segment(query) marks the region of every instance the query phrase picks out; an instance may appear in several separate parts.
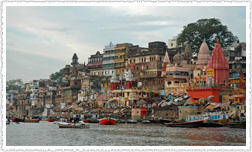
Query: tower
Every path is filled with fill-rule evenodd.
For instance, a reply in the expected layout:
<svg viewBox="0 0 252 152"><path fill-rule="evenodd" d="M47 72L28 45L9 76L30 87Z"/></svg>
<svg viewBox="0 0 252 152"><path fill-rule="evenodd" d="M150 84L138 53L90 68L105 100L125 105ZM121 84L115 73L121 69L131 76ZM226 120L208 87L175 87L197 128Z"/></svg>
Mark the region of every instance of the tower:
<svg viewBox="0 0 252 152"><path fill-rule="evenodd" d="M187 64L189 64L192 58L191 47L189 43L189 40L187 40L187 44L185 46L184 59L185 60L187 61Z"/></svg>
<svg viewBox="0 0 252 152"><path fill-rule="evenodd" d="M213 77L211 76L214 84L220 84L225 82L229 82L229 66L227 60L226 60L224 55L222 51L221 45L219 43L219 39L216 39L216 41L217 41L215 45L214 50L210 59L206 67L208 71L209 70L211 69L214 73L213 72ZM207 82L209 84L210 80L208 75Z"/></svg>
<svg viewBox="0 0 252 152"><path fill-rule="evenodd" d="M162 65L162 76L161 74L162 77L166 76L166 67L169 63L170 64L169 56L167 51L166 51L164 59Z"/></svg>
<svg viewBox="0 0 252 152"><path fill-rule="evenodd" d="M80 63L78 63L78 58L75 52L72 58L72 63L70 64L74 66Z"/></svg>
<svg viewBox="0 0 252 152"><path fill-rule="evenodd" d="M209 52L209 48L206 42L206 39L204 38L203 42L200 47L198 56L198 60L197 60L195 69L198 70L202 70L204 67L205 66L207 65L209 60L210 60L211 57Z"/></svg>

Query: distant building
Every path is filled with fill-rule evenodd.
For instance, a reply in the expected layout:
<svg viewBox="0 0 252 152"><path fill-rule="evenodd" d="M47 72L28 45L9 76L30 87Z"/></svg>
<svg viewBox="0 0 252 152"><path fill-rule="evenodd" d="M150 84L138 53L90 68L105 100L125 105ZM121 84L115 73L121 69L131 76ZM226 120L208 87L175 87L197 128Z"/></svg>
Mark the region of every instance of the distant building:
<svg viewBox="0 0 252 152"><path fill-rule="evenodd" d="M241 73L243 74L243 78L246 79L246 43L240 43L237 41L230 46L226 48L224 48L228 53L229 58L228 62L229 66L229 78L231 85L232 86L237 87L240 80Z"/></svg>
<svg viewBox="0 0 252 152"><path fill-rule="evenodd" d="M88 65L87 65L90 72L90 75L97 75L102 76L103 74L103 60L102 62L103 58L103 54L101 54L98 50L95 55L90 55L92 56L88 58Z"/></svg>
<svg viewBox="0 0 252 152"><path fill-rule="evenodd" d="M39 81L38 80L34 80L30 82L30 96L31 104L32 106L36 106L38 102L38 97L39 85Z"/></svg>
<svg viewBox="0 0 252 152"><path fill-rule="evenodd" d="M104 51L102 65L103 71L103 75L106 76L111 76L115 73L114 64L114 57L115 59L114 54L116 45L113 45L112 41L111 43L110 41L109 45L105 46L106 47L102 50Z"/></svg>
<svg viewBox="0 0 252 152"><path fill-rule="evenodd" d="M128 54L129 48L130 47L134 45L130 43L123 43L121 44L116 44L114 55L114 66L116 75L123 75L126 68L126 58Z"/></svg>
<svg viewBox="0 0 252 152"><path fill-rule="evenodd" d="M177 47L177 37L179 36L174 36L173 39L168 39L168 49L175 48Z"/></svg>
<svg viewBox="0 0 252 152"><path fill-rule="evenodd" d="M150 89L151 90L162 90L164 87L164 80L161 76L162 70L162 64L167 47L165 43L163 42L155 41L157 42L150 42L148 48L145 48L137 46L130 47L127 60L127 68L130 69L137 82L140 82L142 85L142 87L146 87Z"/></svg>

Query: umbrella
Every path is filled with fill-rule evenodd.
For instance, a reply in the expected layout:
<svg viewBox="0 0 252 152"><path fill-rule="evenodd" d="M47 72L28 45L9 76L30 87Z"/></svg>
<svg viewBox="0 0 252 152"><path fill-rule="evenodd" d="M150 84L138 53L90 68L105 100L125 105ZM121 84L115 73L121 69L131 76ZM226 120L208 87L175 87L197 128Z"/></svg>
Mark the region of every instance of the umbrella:
<svg viewBox="0 0 252 152"><path fill-rule="evenodd" d="M210 110L214 108L215 106L211 104L207 106L206 109L210 109Z"/></svg>
<svg viewBox="0 0 252 152"><path fill-rule="evenodd" d="M178 100L182 100L184 99L180 97L178 98L176 99Z"/></svg>
<svg viewBox="0 0 252 152"><path fill-rule="evenodd" d="M152 107L155 107L156 105L156 103L154 103L153 102Z"/></svg>
<svg viewBox="0 0 252 152"><path fill-rule="evenodd" d="M185 95L184 98L186 99L190 97L190 96Z"/></svg>
<svg viewBox="0 0 252 152"><path fill-rule="evenodd" d="M163 107L167 105L167 103L165 102L161 104L161 107Z"/></svg>
<svg viewBox="0 0 252 152"><path fill-rule="evenodd" d="M218 108L222 105L220 103L214 106L216 107L213 108Z"/></svg>
<svg viewBox="0 0 252 152"><path fill-rule="evenodd" d="M211 95L208 97L208 101L209 100L214 97L216 96Z"/></svg>

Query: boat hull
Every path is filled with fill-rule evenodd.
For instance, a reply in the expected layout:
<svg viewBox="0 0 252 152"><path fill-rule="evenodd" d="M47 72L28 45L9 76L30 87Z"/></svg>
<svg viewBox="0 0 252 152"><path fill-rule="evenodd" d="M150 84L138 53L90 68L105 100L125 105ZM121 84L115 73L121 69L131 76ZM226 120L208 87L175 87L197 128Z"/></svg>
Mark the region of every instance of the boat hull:
<svg viewBox="0 0 252 152"><path fill-rule="evenodd" d="M112 118L103 118L105 119L101 119L99 122L100 125L115 125L116 124L116 120Z"/></svg>
<svg viewBox="0 0 252 152"><path fill-rule="evenodd" d="M159 122L160 123L164 125L166 123L171 123L173 121L170 119L160 119Z"/></svg>
<svg viewBox="0 0 252 152"><path fill-rule="evenodd" d="M136 124L138 122L135 120L127 120L127 123Z"/></svg>
<svg viewBox="0 0 252 152"><path fill-rule="evenodd" d="M32 119L30 120L26 120L23 122L28 123L39 123L40 120L38 119Z"/></svg>
<svg viewBox="0 0 252 152"><path fill-rule="evenodd" d="M48 119L48 122L54 122L56 120L50 119Z"/></svg>
<svg viewBox="0 0 252 152"><path fill-rule="evenodd" d="M185 122L178 122L164 123L164 125L166 125L168 127L175 127L190 128L197 128L201 126L202 126L202 125L204 122L204 120L199 120L201 121L197 121Z"/></svg>
<svg viewBox="0 0 252 152"><path fill-rule="evenodd" d="M85 124L80 124L68 123L64 123L60 122L62 123L58 123L59 128L78 128L79 129L90 128L90 126Z"/></svg>
<svg viewBox="0 0 252 152"><path fill-rule="evenodd" d="M19 118L14 117L13 119L12 117L12 121L15 122L23 122L23 120Z"/></svg>
<svg viewBox="0 0 252 152"><path fill-rule="evenodd" d="M211 123L205 123L201 124L200 128L201 127L223 127L223 125L218 123L213 123L209 122Z"/></svg>

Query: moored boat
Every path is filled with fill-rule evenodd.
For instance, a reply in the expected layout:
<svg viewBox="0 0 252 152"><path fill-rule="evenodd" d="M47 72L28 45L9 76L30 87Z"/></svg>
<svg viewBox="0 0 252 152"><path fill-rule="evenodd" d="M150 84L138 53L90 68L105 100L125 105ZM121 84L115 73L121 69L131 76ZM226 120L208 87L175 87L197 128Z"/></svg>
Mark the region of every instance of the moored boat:
<svg viewBox="0 0 252 152"><path fill-rule="evenodd" d="M117 120L113 118L103 118L99 120L99 124L102 125L115 125Z"/></svg>
<svg viewBox="0 0 252 152"><path fill-rule="evenodd" d="M170 119L159 119L159 123L163 124L164 126L164 123L169 123L173 121Z"/></svg>
<svg viewBox="0 0 252 152"><path fill-rule="evenodd" d="M72 123L62 122L58 122L59 129L60 128L80 128L78 129L90 128L90 126L84 123Z"/></svg>
<svg viewBox="0 0 252 152"><path fill-rule="evenodd" d="M82 121L85 123L89 123L89 121L90 120L86 119Z"/></svg>
<svg viewBox="0 0 252 152"><path fill-rule="evenodd" d="M152 119L148 120L151 122L149 123L159 123L159 120L151 120Z"/></svg>
<svg viewBox="0 0 252 152"><path fill-rule="evenodd" d="M9 125L10 123L10 121L6 121L6 125Z"/></svg>
<svg viewBox="0 0 252 152"><path fill-rule="evenodd" d="M212 122L204 122L203 125L202 123L200 127L223 127L223 124Z"/></svg>
<svg viewBox="0 0 252 152"><path fill-rule="evenodd" d="M12 122L23 122L23 120L19 118L14 117L13 119L12 117Z"/></svg>
<svg viewBox="0 0 252 152"><path fill-rule="evenodd" d="M52 119L50 119L49 117L48 122L54 122L56 120Z"/></svg>
<svg viewBox="0 0 252 152"><path fill-rule="evenodd" d="M49 118L42 118L41 121L48 121Z"/></svg>
<svg viewBox="0 0 252 152"><path fill-rule="evenodd" d="M40 120L38 119L27 119L23 122L28 123L39 123Z"/></svg>
<svg viewBox="0 0 252 152"><path fill-rule="evenodd" d="M137 120L134 120L131 119L127 120L127 123L133 123L133 124L137 123Z"/></svg>
<svg viewBox="0 0 252 152"><path fill-rule="evenodd" d="M151 122L148 120L141 120L143 121L141 122L146 124Z"/></svg>
<svg viewBox="0 0 252 152"><path fill-rule="evenodd" d="M176 127L191 128L197 128L201 126L204 122L204 120L200 120L198 121L183 122L176 122L164 123L164 125L166 125L168 127Z"/></svg>

